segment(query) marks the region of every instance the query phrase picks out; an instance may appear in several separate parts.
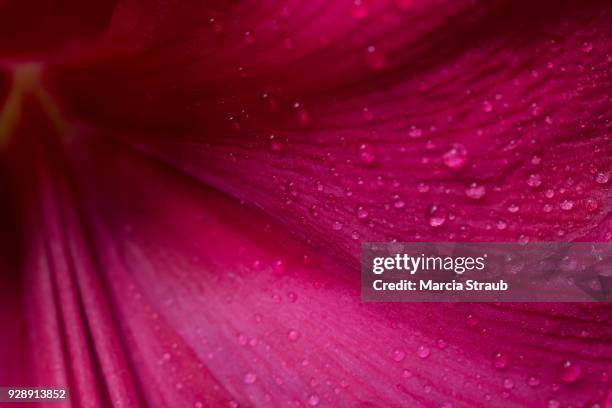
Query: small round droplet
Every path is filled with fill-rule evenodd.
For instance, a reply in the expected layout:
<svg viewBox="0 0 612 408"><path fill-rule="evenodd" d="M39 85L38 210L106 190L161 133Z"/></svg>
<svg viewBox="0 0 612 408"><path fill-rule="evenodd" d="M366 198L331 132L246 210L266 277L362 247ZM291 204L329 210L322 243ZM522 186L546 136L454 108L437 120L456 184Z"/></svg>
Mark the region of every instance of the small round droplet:
<svg viewBox="0 0 612 408"><path fill-rule="evenodd" d="M571 200L563 200L560 204L560 208L565 211L567 211L571 210L574 206L574 202Z"/></svg>
<svg viewBox="0 0 612 408"><path fill-rule="evenodd" d="M289 340L294 342L298 340L300 336L299 332L295 330L291 330L288 332L288 336Z"/></svg>
<svg viewBox="0 0 612 408"><path fill-rule="evenodd" d="M250 45L255 43L255 38L252 32L250 31L246 31L244 34L244 43Z"/></svg>
<svg viewBox="0 0 612 408"><path fill-rule="evenodd" d="M558 372L558 376L561 381L565 383L573 383L577 381L580 377L582 372L581 367L575 364L568 360L562 362Z"/></svg>
<svg viewBox="0 0 612 408"><path fill-rule="evenodd" d="M341 230L343 226L341 222L337 221L335 221L332 225L332 229L336 231L340 231Z"/></svg>
<svg viewBox="0 0 612 408"><path fill-rule="evenodd" d="M422 129L419 128L415 126L411 126L408 131L408 135L412 138L420 138L422 135L423 134Z"/></svg>
<svg viewBox="0 0 612 408"><path fill-rule="evenodd" d="M370 9L369 0L354 0L353 2L351 14L356 19L362 19L366 17L369 13Z"/></svg>
<svg viewBox="0 0 612 408"><path fill-rule="evenodd" d="M490 113L493 109L493 104L489 101L484 101L483 104L483 111L487 113Z"/></svg>
<svg viewBox="0 0 612 408"><path fill-rule="evenodd" d="M426 359L430 354L430 348L426 346L420 345L417 350L417 356L422 359Z"/></svg>
<svg viewBox="0 0 612 408"><path fill-rule="evenodd" d="M399 209L400 209L404 208L405 204L406 203L402 200L398 198L396 198L393 204L394 208Z"/></svg>
<svg viewBox="0 0 612 408"><path fill-rule="evenodd" d="M368 218L369 214L368 210L363 207L361 205L356 208L356 214L357 218L362 220Z"/></svg>
<svg viewBox="0 0 612 408"><path fill-rule="evenodd" d="M503 384L504 389L509 390L513 389L514 387L514 382L510 379L504 379Z"/></svg>
<svg viewBox="0 0 612 408"><path fill-rule="evenodd" d="M276 134L271 134L269 138L270 145L270 149L275 152L280 152L282 151L284 147L283 143Z"/></svg>
<svg viewBox="0 0 612 408"><path fill-rule="evenodd" d="M507 208L508 212L513 213L517 213L520 209L520 207L515 203L511 203Z"/></svg>
<svg viewBox="0 0 612 408"><path fill-rule="evenodd" d="M403 361L406 355L404 351L400 349L395 349L392 354L392 357L394 361L399 362Z"/></svg>
<svg viewBox="0 0 612 408"><path fill-rule="evenodd" d="M536 188L542 185L542 179L541 175L537 174L532 174L528 177L527 181L527 185L532 188Z"/></svg>
<svg viewBox="0 0 612 408"><path fill-rule="evenodd" d="M372 145L368 144L361 144L359 147L359 155L361 162L368 164L373 163L376 159L376 154L375 149Z"/></svg>
<svg viewBox="0 0 612 408"><path fill-rule="evenodd" d="M508 355L502 352L499 351L494 354L493 359L493 363L494 367L501 370L507 367L508 363L509 363L509 359Z"/></svg>
<svg viewBox="0 0 612 408"><path fill-rule="evenodd" d="M366 48L366 62L369 67L375 70L380 70L384 68L386 64L386 57L384 53L380 48L373 45L371 45Z"/></svg>
<svg viewBox="0 0 612 408"><path fill-rule="evenodd" d="M592 212L596 211L599 207L599 202L595 199L591 198L587 198L585 201L585 205L586 209L590 212Z"/></svg>
<svg viewBox="0 0 612 408"><path fill-rule="evenodd" d="M466 323L468 327L475 327L479 325L480 321L476 316L472 314L468 314L467 316L466 314Z"/></svg>
<svg viewBox="0 0 612 408"><path fill-rule="evenodd" d="M593 44L589 42L584 42L581 48L584 53L589 53L591 52L593 48Z"/></svg>
<svg viewBox="0 0 612 408"><path fill-rule="evenodd" d="M316 394L312 394L308 396L307 401L308 405L313 407L318 405L320 402L320 397Z"/></svg>
<svg viewBox="0 0 612 408"><path fill-rule="evenodd" d="M541 382L541 379L537 376L531 376L527 379L527 383L529 386L534 388L539 386Z"/></svg>
<svg viewBox="0 0 612 408"><path fill-rule="evenodd" d="M560 408L561 405L560 402L554 399L550 399L547 403L547 408Z"/></svg>
<svg viewBox="0 0 612 408"><path fill-rule="evenodd" d="M605 184L609 182L609 173L601 172L598 173L594 175L596 176L594 178L596 183L601 184Z"/></svg>
<svg viewBox="0 0 612 408"><path fill-rule="evenodd" d="M272 266L273 272L277 274L284 274L287 270L287 266L286 262L282 259L279 259L275 260Z"/></svg>
<svg viewBox="0 0 612 408"><path fill-rule="evenodd" d="M454 170L458 170L464 167L467 161L467 155L468 157L467 149L461 144L453 144L449 150L443 155L443 161L445 165L449 168Z"/></svg>
<svg viewBox="0 0 612 408"><path fill-rule="evenodd" d="M473 200L479 200L483 198L486 194L486 188L484 185L480 185L475 182L471 184L465 189L465 193L467 197Z"/></svg>
<svg viewBox="0 0 612 408"><path fill-rule="evenodd" d="M294 303L296 302L298 297L296 293L294 292L289 292L287 296L289 301L292 303Z"/></svg>
<svg viewBox="0 0 612 408"><path fill-rule="evenodd" d="M444 206L435 204L428 206L427 213L428 222L431 227L437 228L442 226L445 224L447 217L447 212Z"/></svg>
<svg viewBox="0 0 612 408"><path fill-rule="evenodd" d="M256 381L257 377L255 373L252 373L250 372L246 374L245 375L243 380L245 384L250 385L248 384L252 384Z"/></svg>

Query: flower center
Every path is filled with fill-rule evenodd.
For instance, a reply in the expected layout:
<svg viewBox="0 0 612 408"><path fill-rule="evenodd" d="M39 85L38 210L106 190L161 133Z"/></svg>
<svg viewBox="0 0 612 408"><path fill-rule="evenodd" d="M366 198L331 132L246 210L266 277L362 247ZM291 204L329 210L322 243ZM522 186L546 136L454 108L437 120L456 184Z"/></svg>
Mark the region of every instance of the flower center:
<svg viewBox="0 0 612 408"><path fill-rule="evenodd" d="M12 134L21 120L23 112L23 104L27 97L31 97L38 103L46 117L48 118L56 131L61 135L66 135L68 126L62 117L59 107L47 90L45 89L41 80L43 71L41 64L33 63L25 63L15 66L12 70L12 84L8 95L4 104L0 109L0 150L6 146Z"/></svg>

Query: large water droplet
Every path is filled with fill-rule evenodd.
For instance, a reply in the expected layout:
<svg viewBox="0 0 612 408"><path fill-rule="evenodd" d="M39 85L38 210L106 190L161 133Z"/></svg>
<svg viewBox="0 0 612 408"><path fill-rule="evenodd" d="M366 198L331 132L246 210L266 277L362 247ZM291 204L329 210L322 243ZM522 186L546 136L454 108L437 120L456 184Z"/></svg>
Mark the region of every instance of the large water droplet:
<svg viewBox="0 0 612 408"><path fill-rule="evenodd" d="M445 165L449 168L454 170L458 170L464 167L467 161L468 153L466 148L461 144L453 144L449 150L443 155L443 161Z"/></svg>

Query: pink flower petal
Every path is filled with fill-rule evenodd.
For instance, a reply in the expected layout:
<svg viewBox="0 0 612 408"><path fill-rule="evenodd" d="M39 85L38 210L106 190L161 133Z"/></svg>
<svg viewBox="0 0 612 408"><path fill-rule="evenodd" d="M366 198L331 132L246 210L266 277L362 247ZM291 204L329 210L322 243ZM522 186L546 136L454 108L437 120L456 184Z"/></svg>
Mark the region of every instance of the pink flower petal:
<svg viewBox="0 0 612 408"><path fill-rule="evenodd" d="M334 405L339 401L348 406L527 406L604 404L609 388L608 371L611 353L610 308L604 304L573 305L455 304L362 304L359 300L359 285L350 267L306 245L260 214L142 158L105 144L96 144L77 154L78 177L86 225L94 244L103 286L109 290L112 313L120 324L119 334L140 395L148 405L273 405ZM67 245L78 242L79 223L67 222ZM97 317L87 317L88 324L95 324Z"/></svg>

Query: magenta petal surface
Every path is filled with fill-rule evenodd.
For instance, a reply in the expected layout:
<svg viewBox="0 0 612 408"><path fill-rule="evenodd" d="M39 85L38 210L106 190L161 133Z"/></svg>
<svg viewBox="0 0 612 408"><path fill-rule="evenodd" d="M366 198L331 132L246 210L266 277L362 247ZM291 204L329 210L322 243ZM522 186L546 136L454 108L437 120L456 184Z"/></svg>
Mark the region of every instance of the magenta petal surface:
<svg viewBox="0 0 612 408"><path fill-rule="evenodd" d="M0 205L0 325L0 385L69 387L72 406L233 407L249 406L432 407L611 407L610 372L612 353L612 310L609 304L361 303L359 295L359 244L365 241L612 241L610 106L612 50L610 4L602 1L480 1L410 0L189 2L125 0L64 5L71 13L44 14L57 6L41 2L35 14L30 3L0 2L0 68L0 109L14 101L16 74L27 58L30 76L21 85L20 115L14 126L0 118Z"/></svg>

